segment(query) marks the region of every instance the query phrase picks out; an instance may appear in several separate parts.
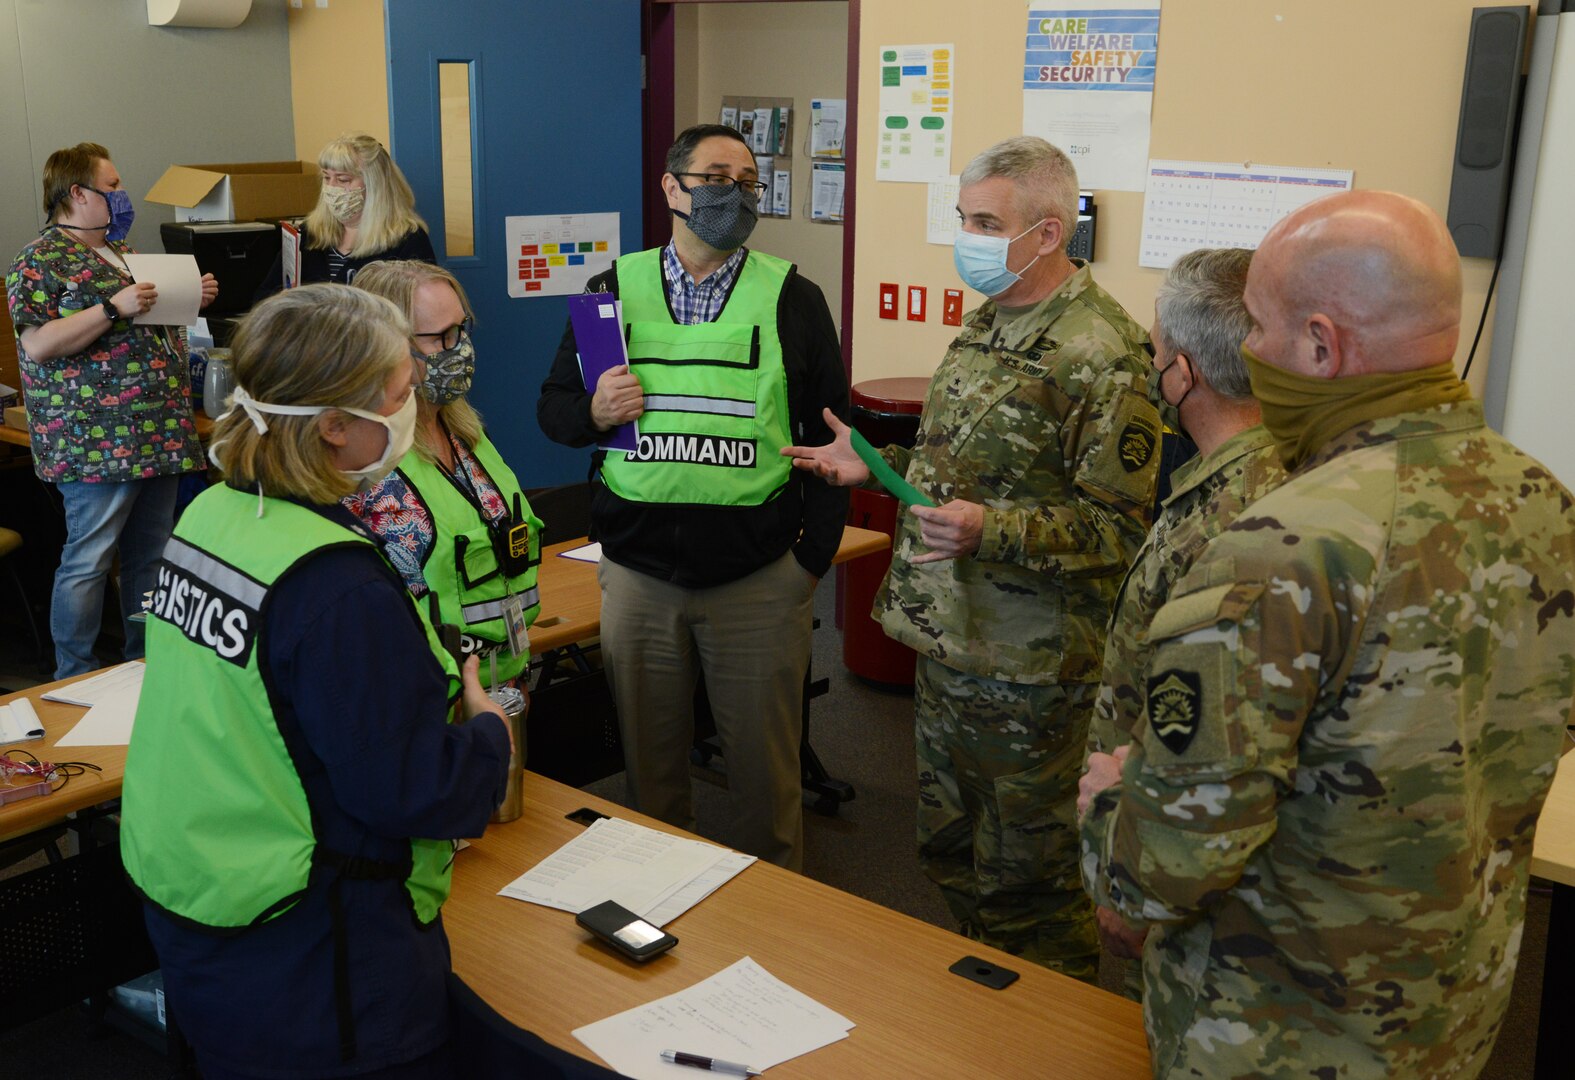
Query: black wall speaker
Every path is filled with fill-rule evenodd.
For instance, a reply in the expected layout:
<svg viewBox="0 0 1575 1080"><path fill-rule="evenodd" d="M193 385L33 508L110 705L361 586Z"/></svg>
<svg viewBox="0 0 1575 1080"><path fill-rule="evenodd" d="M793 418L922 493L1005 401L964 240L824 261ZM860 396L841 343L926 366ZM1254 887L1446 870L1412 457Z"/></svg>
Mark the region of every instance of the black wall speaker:
<svg viewBox="0 0 1575 1080"><path fill-rule="evenodd" d="M1495 258L1499 252L1509 194L1515 137L1519 113L1529 8L1521 7L1482 7L1473 10L1465 71L1447 222L1461 256Z"/></svg>

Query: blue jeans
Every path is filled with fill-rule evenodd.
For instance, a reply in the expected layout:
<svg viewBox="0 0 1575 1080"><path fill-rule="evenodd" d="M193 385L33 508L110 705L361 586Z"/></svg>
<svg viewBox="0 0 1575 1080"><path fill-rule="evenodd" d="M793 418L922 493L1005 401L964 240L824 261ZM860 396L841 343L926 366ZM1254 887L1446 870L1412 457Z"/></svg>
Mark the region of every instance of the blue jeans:
<svg viewBox="0 0 1575 1080"><path fill-rule="evenodd" d="M64 482L56 485L64 503L67 537L53 585L50 626L56 649L56 680L98 669L92 650L100 631L106 579L114 556L119 549L121 611L125 629L125 657L132 660L143 656L143 624L128 619L141 609L143 595L156 585L156 567L172 531L179 476L117 482Z"/></svg>

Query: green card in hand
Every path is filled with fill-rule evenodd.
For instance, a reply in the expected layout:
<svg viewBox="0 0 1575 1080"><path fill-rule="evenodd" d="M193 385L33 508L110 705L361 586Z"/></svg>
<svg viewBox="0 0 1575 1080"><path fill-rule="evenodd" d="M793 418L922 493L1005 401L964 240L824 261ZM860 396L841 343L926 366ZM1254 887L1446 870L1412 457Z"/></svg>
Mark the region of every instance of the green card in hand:
<svg viewBox="0 0 1575 1080"><path fill-rule="evenodd" d="M891 494L904 503L935 507L937 503L911 485L891 467L857 430L851 430L850 435L851 443L859 458L867 465L875 479Z"/></svg>

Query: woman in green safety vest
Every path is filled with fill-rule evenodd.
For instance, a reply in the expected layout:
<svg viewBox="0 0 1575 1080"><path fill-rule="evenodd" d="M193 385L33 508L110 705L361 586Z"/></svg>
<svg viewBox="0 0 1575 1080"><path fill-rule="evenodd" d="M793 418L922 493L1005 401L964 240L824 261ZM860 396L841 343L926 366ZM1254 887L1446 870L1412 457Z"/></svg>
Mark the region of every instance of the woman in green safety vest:
<svg viewBox="0 0 1575 1080"><path fill-rule="evenodd" d="M402 315L389 302L345 286L320 283L292 290L261 303L242 323L233 343L237 385L231 409L216 425L212 456L226 477L191 503L165 549L149 614L145 681L126 764L121 842L126 871L146 901L146 923L163 968L168 1005L193 1048L203 1077L451 1076L446 982L451 962L439 912L447 895L456 839L480 835L505 791L511 736L478 682L476 660L456 668L365 527L339 503L347 493L386 474L413 438L415 372ZM449 724L456 702L467 723Z"/></svg>
<svg viewBox="0 0 1575 1080"><path fill-rule="evenodd" d="M535 518L515 476L486 435L479 415L467 400L476 362L469 332L473 313L461 285L449 271L426 262L400 260L375 263L358 274L354 286L390 300L408 316L419 378L415 443L391 474L344 503L377 537L409 590L438 627L456 629L463 655L482 655L482 683L513 681L522 689L529 656L523 633L539 612L537 573L541 522ZM507 624L512 618L519 630L512 645Z"/></svg>

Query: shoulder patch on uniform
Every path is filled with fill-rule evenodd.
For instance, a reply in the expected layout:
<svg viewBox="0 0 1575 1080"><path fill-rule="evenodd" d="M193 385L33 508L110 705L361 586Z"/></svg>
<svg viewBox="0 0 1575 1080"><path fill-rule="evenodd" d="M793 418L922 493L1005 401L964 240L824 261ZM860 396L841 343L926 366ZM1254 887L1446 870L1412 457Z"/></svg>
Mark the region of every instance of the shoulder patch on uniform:
<svg viewBox="0 0 1575 1080"><path fill-rule="evenodd" d="M1159 443L1159 432L1141 417L1132 417L1127 423L1119 436L1119 459L1123 468L1130 473L1138 472L1149 463Z"/></svg>
<svg viewBox="0 0 1575 1080"><path fill-rule="evenodd" d="M1198 730L1202 702L1201 681L1196 673L1172 669L1150 677L1147 683L1147 711L1154 733L1172 753L1179 756L1188 748Z"/></svg>

